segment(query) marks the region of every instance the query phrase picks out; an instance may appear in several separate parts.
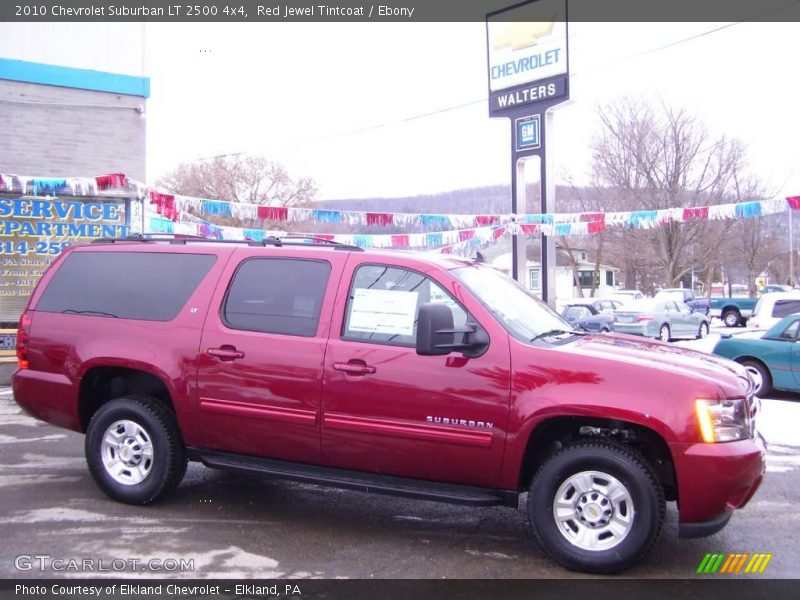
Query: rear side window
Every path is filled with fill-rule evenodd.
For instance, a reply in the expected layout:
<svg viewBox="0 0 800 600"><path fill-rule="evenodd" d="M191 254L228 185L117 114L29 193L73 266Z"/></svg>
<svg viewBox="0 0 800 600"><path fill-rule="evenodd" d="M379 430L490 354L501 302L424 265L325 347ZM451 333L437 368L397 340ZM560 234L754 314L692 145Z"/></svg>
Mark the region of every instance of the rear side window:
<svg viewBox="0 0 800 600"><path fill-rule="evenodd" d="M247 259L237 270L230 287L223 310L223 320L228 327L241 330L309 337L316 335L321 308L331 269L329 263L320 261L268 258Z"/></svg>
<svg viewBox="0 0 800 600"><path fill-rule="evenodd" d="M800 300L780 300L775 303L772 313L772 316L776 318L781 318L800 311Z"/></svg>
<svg viewBox="0 0 800 600"><path fill-rule="evenodd" d="M68 255L49 283L36 307L37 311L79 314L151 321L169 321L176 317L216 261L216 256L212 255L138 252L74 252Z"/></svg>

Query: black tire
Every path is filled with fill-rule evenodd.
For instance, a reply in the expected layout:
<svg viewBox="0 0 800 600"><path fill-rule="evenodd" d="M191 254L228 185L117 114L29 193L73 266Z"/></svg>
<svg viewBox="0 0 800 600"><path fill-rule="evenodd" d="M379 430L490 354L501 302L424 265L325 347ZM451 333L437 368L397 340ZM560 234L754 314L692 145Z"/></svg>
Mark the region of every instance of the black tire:
<svg viewBox="0 0 800 600"><path fill-rule="evenodd" d="M611 331L607 328L603 327L602 329L601 327L600 333L608 333Z"/></svg>
<svg viewBox="0 0 800 600"><path fill-rule="evenodd" d="M88 466L93 478L102 491L115 500L129 504L144 505L155 501L178 485L185 474L187 466L187 456L174 414L157 400L143 395L128 395L110 401L102 405L93 416L89 423L85 440L85 454ZM120 443L103 442L107 439L118 438ZM114 469L119 471L112 475Z"/></svg>
<svg viewBox="0 0 800 600"><path fill-rule="evenodd" d="M666 342L670 341L671 337L671 333L670 329L669 324L663 323L659 329L659 335L658 339L662 341Z"/></svg>
<svg viewBox="0 0 800 600"><path fill-rule="evenodd" d="M740 363L747 369L757 372L761 380L761 386L757 385L754 391L754 395L764 398L772 389L772 381L771 374L767 368L760 362L755 360L745 360Z"/></svg>
<svg viewBox="0 0 800 600"><path fill-rule="evenodd" d="M541 466L531 484L528 503L530 521L536 538L543 550L555 561L568 569L591 573L609 574L622 572L640 561L652 547L661 529L665 513L665 500L662 486L652 469L643 457L629 448L609 442L580 442L568 446L554 454ZM559 525L554 514L556 497L564 497L562 487L569 490L571 478L588 471L595 472L591 481L605 481L610 487L620 483L628 494L631 507L626 500L604 505L582 504L587 494L581 494L574 487L574 494L565 502L574 502L576 512L579 506L586 506L586 511L580 513L581 517L608 507L611 512L610 520L620 514L632 515L626 534L619 540L607 542L615 544L607 548L585 549L567 537L586 527L574 519Z"/></svg>
<svg viewBox="0 0 800 600"><path fill-rule="evenodd" d="M707 337L709 333L709 327L707 323L706 322L702 322L699 327L698 334L697 333L696 339L703 339Z"/></svg>
<svg viewBox="0 0 800 600"><path fill-rule="evenodd" d="M727 309L722 315L722 320L726 327L738 327L741 323L741 316L738 310L734 309Z"/></svg>

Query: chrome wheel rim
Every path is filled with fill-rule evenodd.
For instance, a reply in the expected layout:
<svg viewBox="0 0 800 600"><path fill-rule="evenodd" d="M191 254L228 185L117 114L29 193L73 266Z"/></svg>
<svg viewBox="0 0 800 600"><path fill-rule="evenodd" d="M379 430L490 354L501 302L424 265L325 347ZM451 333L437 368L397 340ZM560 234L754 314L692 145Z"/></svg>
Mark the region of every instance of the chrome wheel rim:
<svg viewBox="0 0 800 600"><path fill-rule="evenodd" d="M660 330L660 340L666 342L670 341L669 340L669 330L667 326L663 326Z"/></svg>
<svg viewBox="0 0 800 600"><path fill-rule="evenodd" d="M120 420L113 423L106 429L101 446L102 462L107 473L117 482L126 485L136 485L145 480L151 472L153 464L153 446L151 438L147 431L134 421L126 420Z"/></svg>
<svg viewBox="0 0 800 600"><path fill-rule="evenodd" d="M735 326L737 322L737 320L736 316L732 313L729 313L725 315L724 320L726 326Z"/></svg>
<svg viewBox="0 0 800 600"><path fill-rule="evenodd" d="M761 391L763 384L763 379L758 369L750 365L746 365L745 368L754 383L754 387L753 394L758 395Z"/></svg>
<svg viewBox="0 0 800 600"><path fill-rule="evenodd" d="M707 337L709 332L708 330L708 326L704 323L700 325L700 338L703 339Z"/></svg>
<svg viewBox="0 0 800 600"><path fill-rule="evenodd" d="M616 478L608 474L596 471L584 471L571 476L561 484L555 496L553 504L553 513L557 528L563 537L574 546L586 551L603 551L617 546L627 537L631 530L635 519L635 512L631 495L627 488Z"/></svg>

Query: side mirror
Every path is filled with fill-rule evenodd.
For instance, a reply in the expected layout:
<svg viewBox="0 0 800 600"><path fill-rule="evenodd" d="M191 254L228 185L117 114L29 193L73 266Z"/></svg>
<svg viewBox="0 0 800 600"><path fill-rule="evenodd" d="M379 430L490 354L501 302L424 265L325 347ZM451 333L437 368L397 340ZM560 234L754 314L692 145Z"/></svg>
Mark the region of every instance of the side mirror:
<svg viewBox="0 0 800 600"><path fill-rule="evenodd" d="M453 314L449 307L440 303L427 303L420 306L418 316L416 351L418 355L446 355L459 350L465 357L477 357L483 354L488 347L489 341L488 335L474 323L468 323L463 327L454 327ZM455 336L458 332L464 334L462 343L455 343Z"/></svg>

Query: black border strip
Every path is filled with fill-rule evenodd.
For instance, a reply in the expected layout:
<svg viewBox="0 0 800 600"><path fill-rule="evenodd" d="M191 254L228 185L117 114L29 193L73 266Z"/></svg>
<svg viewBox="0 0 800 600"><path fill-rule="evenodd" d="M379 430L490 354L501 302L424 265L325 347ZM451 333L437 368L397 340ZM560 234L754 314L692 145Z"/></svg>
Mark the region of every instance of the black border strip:
<svg viewBox="0 0 800 600"><path fill-rule="evenodd" d="M52 579L0 580L0 599L35 598L39 600L76 600L95 598L106 600L129 600L133 599L172 600L183 598L198 600L258 599L263 600L314 599L341 600L418 600L452 598L460 600L485 600L495 598L506 600L568 600L572 599L615 600L622 598L645 598L649 600L708 600L718 598L729 600L761 600L765 598L796 598L800 589L800 580L741 579L733 576L723 579L702 579L661 580L599 579L461 580L257 580L149 579L139 577L126 579ZM74 593L81 586L92 588L102 587L101 593ZM123 586L129 586L130 592L122 593ZM17 586L28 586L24 594Z"/></svg>
<svg viewBox="0 0 800 600"><path fill-rule="evenodd" d="M378 0L322 0L193 0L185 3L148 0L9 0L0 3L0 21L25 22L143 22L370 22L484 22L488 13L498 12L520 3L515 0ZM800 21L800 0L568 0L569 19L574 22L661 22ZM303 14L287 15L287 7L311 10ZM541 19L526 18L526 20L552 20L552 14L543 14ZM277 9L278 14L267 14L266 8ZM79 14L73 11L77 8L83 9Z"/></svg>

